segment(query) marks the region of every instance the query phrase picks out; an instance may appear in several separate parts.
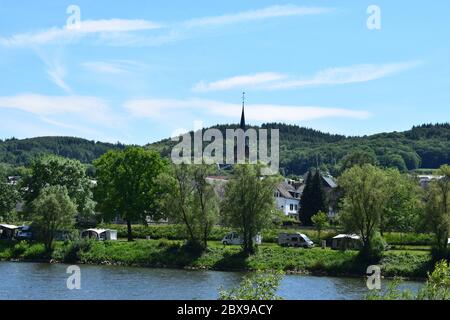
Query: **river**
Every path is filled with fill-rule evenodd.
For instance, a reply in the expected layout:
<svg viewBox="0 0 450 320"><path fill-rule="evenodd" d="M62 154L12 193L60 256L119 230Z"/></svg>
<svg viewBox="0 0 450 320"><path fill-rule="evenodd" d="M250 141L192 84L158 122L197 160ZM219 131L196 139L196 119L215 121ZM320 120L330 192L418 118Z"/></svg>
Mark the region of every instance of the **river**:
<svg viewBox="0 0 450 320"><path fill-rule="evenodd" d="M220 288L228 288L238 285L244 273L240 272L199 271L108 266L80 265L81 271L81 289L68 290L66 283L67 279L70 275L66 273L68 265L58 264L26 263L0 262L0 299L42 299L46 300L61 299L159 299L165 300L192 299L216 299ZM311 300L318 299L332 300L363 299L368 292L364 279L352 278L322 277L299 275L285 275L277 293L285 299ZM423 284L419 282L404 282L401 287L415 291ZM389 280L383 280L382 285L386 286Z"/></svg>

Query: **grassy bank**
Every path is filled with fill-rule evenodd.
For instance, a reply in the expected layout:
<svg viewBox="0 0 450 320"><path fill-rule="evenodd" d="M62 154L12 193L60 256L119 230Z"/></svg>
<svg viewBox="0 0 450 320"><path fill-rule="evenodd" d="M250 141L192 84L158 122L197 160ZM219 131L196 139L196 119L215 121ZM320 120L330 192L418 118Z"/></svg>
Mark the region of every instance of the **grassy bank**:
<svg viewBox="0 0 450 320"><path fill-rule="evenodd" d="M308 273L319 275L352 276L363 276L367 266L358 260L356 251L338 251L316 248L312 249L284 248L271 244L261 245L256 254L248 257L242 255L238 246L225 247L218 242L211 242L207 251L201 254L192 253L181 241L161 240L138 240L133 242L115 241L98 242L94 241L58 242L51 256L46 256L43 246L37 243L29 244L25 242L0 242L0 259L5 260L38 261L48 261L52 259L57 262L95 264L112 264L132 266L203 269L218 270L266 270L281 269L287 272ZM381 261L382 274L389 277L398 276L419 278L426 276L426 271L430 270L431 260L428 253L417 251L387 251Z"/></svg>

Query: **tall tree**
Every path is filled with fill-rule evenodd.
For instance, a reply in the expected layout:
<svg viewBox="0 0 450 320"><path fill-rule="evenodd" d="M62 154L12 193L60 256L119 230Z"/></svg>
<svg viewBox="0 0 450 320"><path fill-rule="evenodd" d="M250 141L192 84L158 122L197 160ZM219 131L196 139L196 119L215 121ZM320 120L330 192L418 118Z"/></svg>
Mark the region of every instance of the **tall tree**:
<svg viewBox="0 0 450 320"><path fill-rule="evenodd" d="M5 220L7 221L14 217L14 210L18 201L20 201L20 195L18 191L14 185L9 184L4 181L0 181L0 220Z"/></svg>
<svg viewBox="0 0 450 320"><path fill-rule="evenodd" d="M207 239L217 218L218 212L217 200L212 186L206 182L206 177L211 171L211 167L203 164L201 165L173 164L170 171L171 172L162 174L159 178L160 183L164 190L161 200L167 216L171 221L180 223L185 227L188 238L188 245L207 247Z"/></svg>
<svg viewBox="0 0 450 320"><path fill-rule="evenodd" d="M434 233L436 238L436 246L439 251L446 251L448 244L448 240L450 229L450 166L444 165L439 169L439 173L442 177L430 184L427 193L426 201L425 218L429 226Z"/></svg>
<svg viewBox="0 0 450 320"><path fill-rule="evenodd" d="M98 159L94 161L97 177L97 186L95 190L95 197L98 202L98 209L103 213L106 218L111 218L118 215L127 222L127 234L129 242L133 240L131 222L143 222L148 215L154 218L159 218L161 214L157 201L161 191L156 181L158 176L166 169L167 165L166 161L161 158L159 153L139 147L128 147L122 151L110 151L103 155Z"/></svg>
<svg viewBox="0 0 450 320"><path fill-rule="evenodd" d="M274 191L279 181L279 177L273 176L261 176L261 165L256 165L244 164L235 166L233 175L225 188L225 195L222 204L222 212L226 223L237 230L243 238L243 250L246 254L250 254L254 252L254 246L253 239L258 233L272 224L273 217L276 215L275 204Z"/></svg>
<svg viewBox="0 0 450 320"><path fill-rule="evenodd" d="M384 231L398 231L403 233L416 231L419 224L419 219L423 209L422 196L422 191L416 180L405 174L401 174L397 169L390 169L386 171L386 182L385 186L387 195L386 203L383 209L380 222L380 231L382 235Z"/></svg>
<svg viewBox="0 0 450 320"><path fill-rule="evenodd" d="M314 174L310 171L307 178L305 188L301 198L300 205L300 220L304 225L309 226L313 225L311 218L315 215L320 211L326 211L326 198L322 182L322 177L319 170L316 170Z"/></svg>
<svg viewBox="0 0 450 320"><path fill-rule="evenodd" d="M25 189L24 198L28 207L35 198L41 193L42 189L48 186L65 186L69 196L76 205L78 213L83 217L88 217L94 214L95 203L92 199L92 183L86 175L85 168L79 161L73 160L51 155L40 157L32 163L30 173L24 177L23 182Z"/></svg>
<svg viewBox="0 0 450 320"><path fill-rule="evenodd" d="M386 185L386 176L383 170L368 164L361 166L355 166L345 172L339 179L339 184L342 188L344 192L344 196L341 205L340 220L347 231L359 233L363 244L363 253L369 258L372 253L372 240L375 234L379 229L381 217L388 195Z"/></svg>
<svg viewBox="0 0 450 320"><path fill-rule="evenodd" d="M51 251L56 232L67 228L71 228L74 225L76 212L76 206L72 201L65 186L48 186L41 189L40 194L32 201L33 222L38 231L39 237L44 243L47 252Z"/></svg>

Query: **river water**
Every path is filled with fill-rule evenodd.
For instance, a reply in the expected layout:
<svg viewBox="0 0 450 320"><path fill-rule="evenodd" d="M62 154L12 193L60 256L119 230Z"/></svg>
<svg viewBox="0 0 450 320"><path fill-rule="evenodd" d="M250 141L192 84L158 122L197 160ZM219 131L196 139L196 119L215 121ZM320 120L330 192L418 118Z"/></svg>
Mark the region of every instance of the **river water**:
<svg viewBox="0 0 450 320"><path fill-rule="evenodd" d="M58 299L165 299L169 300L188 299L216 299L220 288L228 288L238 285L245 273L239 272L197 271L126 267L81 265L81 289L68 290L66 282L70 274L66 273L68 265L58 264L24 263L0 262L0 299L43 299L47 300ZM333 300L362 299L369 292L363 278L351 278L321 277L298 275L285 275L277 293L285 299L313 300L318 299ZM401 287L415 291L423 284L419 282L404 282ZM383 280L382 286L386 287L388 280Z"/></svg>

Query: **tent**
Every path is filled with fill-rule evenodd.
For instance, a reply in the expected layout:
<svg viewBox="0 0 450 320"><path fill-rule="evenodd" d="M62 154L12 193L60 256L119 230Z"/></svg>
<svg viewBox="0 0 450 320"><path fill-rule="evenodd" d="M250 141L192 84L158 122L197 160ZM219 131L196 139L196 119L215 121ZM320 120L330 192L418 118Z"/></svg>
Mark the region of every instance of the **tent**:
<svg viewBox="0 0 450 320"><path fill-rule="evenodd" d="M14 225L4 224L0 224L0 239L13 239L16 235L16 233L19 227Z"/></svg>
<svg viewBox="0 0 450 320"><path fill-rule="evenodd" d="M117 232L116 230L106 229L98 229L90 228L92 229L87 229L82 232L81 235L82 238L86 238L100 240L117 240Z"/></svg>
<svg viewBox="0 0 450 320"><path fill-rule="evenodd" d="M332 238L332 249L339 249L343 250L352 249L360 249L361 245L361 241L360 236L353 234L340 234Z"/></svg>

